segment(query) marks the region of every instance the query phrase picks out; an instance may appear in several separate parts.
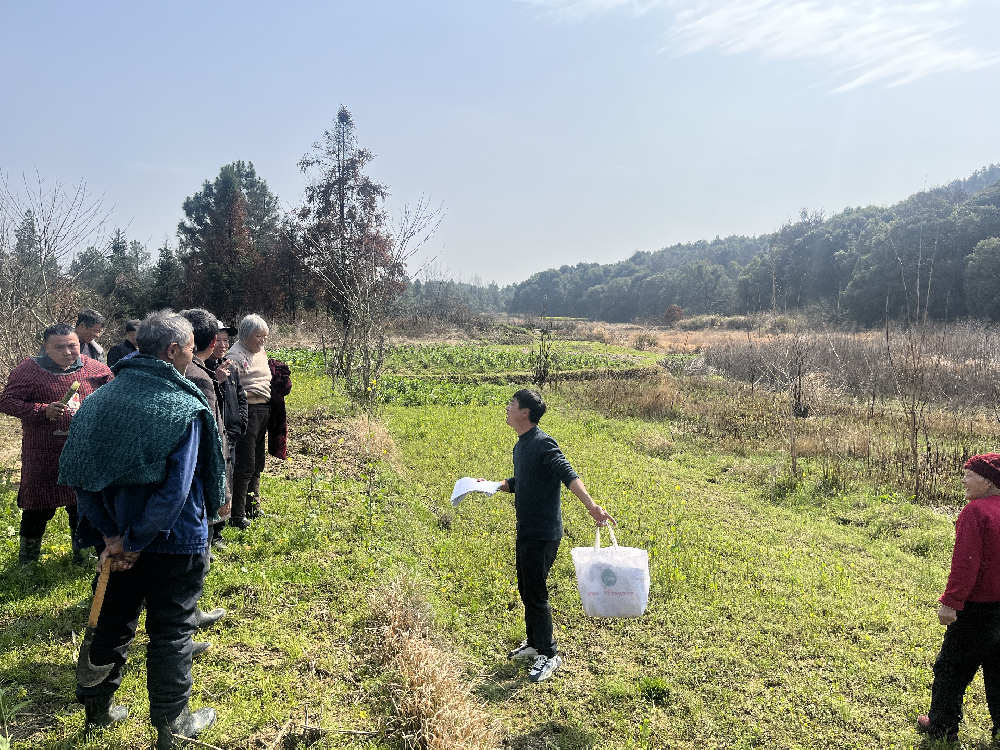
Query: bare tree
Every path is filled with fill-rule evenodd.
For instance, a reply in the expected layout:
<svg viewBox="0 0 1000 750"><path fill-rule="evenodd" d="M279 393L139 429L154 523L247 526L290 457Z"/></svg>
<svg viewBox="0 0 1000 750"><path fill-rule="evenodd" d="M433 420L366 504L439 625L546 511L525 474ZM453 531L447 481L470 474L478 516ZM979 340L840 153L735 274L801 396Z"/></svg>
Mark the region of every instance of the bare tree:
<svg viewBox="0 0 1000 750"><path fill-rule="evenodd" d="M5 175L0 174L0 376L5 376L15 364L38 347L38 333L52 323L70 318L76 311L75 294L71 278L65 272L74 251L89 244L100 245L100 236L110 212L103 209L103 196L95 198L89 193L83 180L75 186L56 180L49 187L37 173L33 183L22 176L23 191L17 190Z"/></svg>
<svg viewBox="0 0 1000 750"><path fill-rule="evenodd" d="M337 313L341 324L341 339L333 366L333 377L342 378L346 389L358 400L371 406L376 397L391 304L405 289L406 264L436 232L442 218L442 208L433 209L423 197L414 208L405 207L397 223L392 222L385 207L388 187L369 178L364 168L375 156L358 145L352 115L341 105L333 126L300 162L301 171L312 175L302 208L298 212L301 230L293 243L306 267L323 279L327 292L328 308Z"/></svg>

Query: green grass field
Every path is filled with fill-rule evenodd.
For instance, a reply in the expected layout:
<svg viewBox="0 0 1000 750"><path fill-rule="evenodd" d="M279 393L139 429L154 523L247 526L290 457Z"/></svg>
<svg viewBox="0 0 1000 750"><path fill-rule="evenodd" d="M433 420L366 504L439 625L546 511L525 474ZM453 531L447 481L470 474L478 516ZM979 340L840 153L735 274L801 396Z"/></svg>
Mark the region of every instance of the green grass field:
<svg viewBox="0 0 1000 750"><path fill-rule="evenodd" d="M398 748L406 745L385 690L395 677L364 658L369 592L405 572L431 608L439 642L462 658L486 710L501 721L510 748L923 748L913 718L929 706L930 668L943 635L934 610L947 573L953 530L949 517L861 486L836 490L807 459L802 483L774 492L785 456L762 445L726 453L670 422L601 416L571 387L547 394L551 407L541 426L556 438L593 494L619 521L619 542L650 552L652 591L647 615L635 620L594 620L583 615L568 550L593 543L592 523L574 496L564 492L565 537L549 585L564 667L545 683L530 685L524 669L506 662L505 652L523 637L523 619L514 578L511 496L471 496L456 510L447 502L454 480L464 475L504 478L510 473L514 435L504 423L502 406L514 387L455 384L463 395L486 387L490 399L454 398L454 405L386 403L380 421L393 440L374 434L367 452L339 443L311 461L306 477L276 463L263 484L269 518L242 536L226 530L230 543L208 576L203 606L226 606L231 613L206 635L216 646L195 663L193 706L215 705L220 722L200 739L222 748L266 748L292 718L282 747L306 746L303 715L328 730L314 747ZM123 727L84 738L82 707L74 703L73 634L83 631L90 575L69 565L69 541L64 513L51 525L37 570L18 572L15 492L8 485L0 496L0 687L31 702L10 724L15 748L148 748L153 733L148 721L142 628L119 696L135 717ZM360 424L315 371L315 355L303 354L294 371L292 452L313 436ZM965 746L987 748L989 719L979 677L966 698Z"/></svg>

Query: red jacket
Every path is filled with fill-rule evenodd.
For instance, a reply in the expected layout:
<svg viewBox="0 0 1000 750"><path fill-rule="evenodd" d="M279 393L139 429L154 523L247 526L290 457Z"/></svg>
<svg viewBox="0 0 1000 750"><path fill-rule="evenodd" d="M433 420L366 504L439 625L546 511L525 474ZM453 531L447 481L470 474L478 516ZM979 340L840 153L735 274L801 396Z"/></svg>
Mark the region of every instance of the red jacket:
<svg viewBox="0 0 1000 750"><path fill-rule="evenodd" d="M284 397L290 393L292 386L290 369L286 363L271 357L268 362L272 374L269 422L267 428L268 453L280 459L287 459L288 424Z"/></svg>
<svg viewBox="0 0 1000 750"><path fill-rule="evenodd" d="M22 423L21 479L17 501L18 507L24 509L43 510L76 504L76 498L72 488L57 484L60 456L68 436L72 418L82 401L96 389L114 378L109 368L102 362L83 356L81 368L60 373L53 373L43 368L32 358L26 358L12 370L0 399L0 411L20 419ZM45 415L46 405L63 397L74 380L80 383L79 390L60 419L50 422Z"/></svg>
<svg viewBox="0 0 1000 750"><path fill-rule="evenodd" d="M956 537L950 572L945 593L938 599L941 603L956 610L962 610L966 601L981 602L1000 602L1000 494L972 501L961 511L956 522Z"/></svg>

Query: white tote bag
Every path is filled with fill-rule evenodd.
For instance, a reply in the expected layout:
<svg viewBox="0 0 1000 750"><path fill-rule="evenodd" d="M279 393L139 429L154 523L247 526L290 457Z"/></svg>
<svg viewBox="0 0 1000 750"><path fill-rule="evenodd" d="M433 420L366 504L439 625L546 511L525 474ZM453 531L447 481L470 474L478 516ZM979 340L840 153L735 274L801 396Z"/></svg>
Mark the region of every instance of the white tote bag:
<svg viewBox="0 0 1000 750"><path fill-rule="evenodd" d="M575 568L579 591L585 612L588 616L610 618L640 617L647 608L650 583L647 552L641 549L619 546L612 529L608 527L613 546L601 549L600 528L596 533L594 546L572 548L571 553Z"/></svg>

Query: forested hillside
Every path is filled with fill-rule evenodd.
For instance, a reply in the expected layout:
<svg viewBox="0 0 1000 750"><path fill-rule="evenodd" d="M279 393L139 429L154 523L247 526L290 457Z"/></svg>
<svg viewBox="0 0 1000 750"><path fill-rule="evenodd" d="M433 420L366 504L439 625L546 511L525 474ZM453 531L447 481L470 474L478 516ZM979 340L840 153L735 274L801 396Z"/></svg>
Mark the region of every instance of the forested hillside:
<svg viewBox="0 0 1000 750"><path fill-rule="evenodd" d="M786 223L770 234L754 237L734 236L671 246L654 252L637 252L630 259L607 265L583 263L540 272L509 290L509 312L539 314L544 304L548 315L589 317L614 322L660 317L669 305L680 305L686 314L741 314L774 309L785 311L820 302L837 309L860 324L872 324L888 315L895 318L910 311L938 319L972 316L1000 320L1000 212L1000 165L993 163L965 179L912 195L896 205L849 208L831 216L803 211L798 221Z"/></svg>

